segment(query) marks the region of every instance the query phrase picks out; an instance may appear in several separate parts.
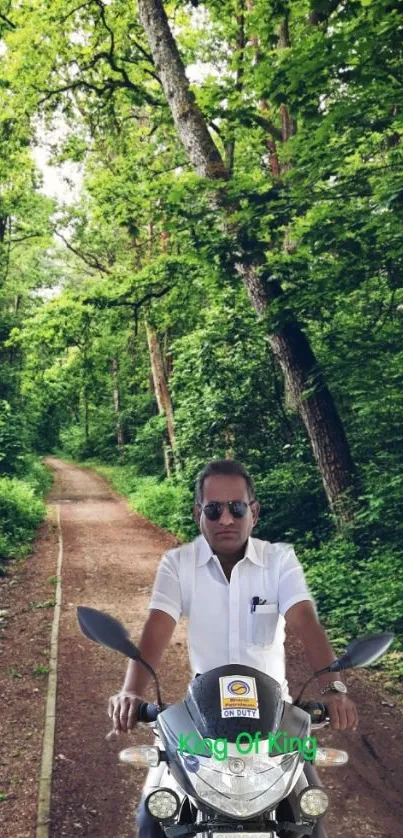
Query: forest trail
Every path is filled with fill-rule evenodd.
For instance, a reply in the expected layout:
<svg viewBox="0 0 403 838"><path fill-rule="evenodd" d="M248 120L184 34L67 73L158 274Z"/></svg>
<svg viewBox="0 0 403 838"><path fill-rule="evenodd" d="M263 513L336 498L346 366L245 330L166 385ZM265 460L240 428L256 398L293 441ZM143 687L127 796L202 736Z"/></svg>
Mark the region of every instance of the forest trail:
<svg viewBox="0 0 403 838"><path fill-rule="evenodd" d="M126 502L110 490L104 480L89 470L72 466L52 457L47 459L54 472L55 482L48 499L49 507L59 507L63 542L62 607L59 636L58 676L56 724L50 827L50 838L89 836L93 838L134 838L134 813L146 771L118 763L118 750L129 745L151 740L151 733L140 727L133 735L105 741L111 726L106 710L108 697L120 688L126 664L123 657L90 643L79 631L76 618L77 605L86 605L109 612L125 624L134 640L138 639L144 621L155 572L162 553L177 543L174 537L130 510ZM318 735L320 743L344 748L351 754L347 768L322 770L322 782L331 795L331 809L327 819L328 837L398 838L402 833L403 813L403 769L401 761L402 712L391 700L375 690L362 671L347 675L347 682L360 712L360 724L357 732L340 733L327 731ZM163 699L170 702L179 699L184 693L189 675L186 642L185 624L180 621L160 670ZM0 832L6 838L34 838L32 799L27 798L25 823L23 803L16 793L0 806L0 818L5 815L5 825ZM23 598L33 596L25 588L32 583L32 562L40 563L47 532L42 530L33 559L29 559L18 584L7 591L10 615L17 614ZM288 675L294 693L309 673L301 658L301 648L296 638L287 639ZM38 713L27 691L19 691L17 712L29 728L30 713ZM2 711L1 717L6 738L14 719L6 720ZM33 650L28 643L22 643L20 654L28 656ZM13 622L10 618L8 637L13 639ZM5 714L14 712L11 699ZM39 772L40 759L31 757ZM46 574L50 576L48 548ZM151 701L155 698L151 687L148 695ZM4 686L4 678L0 683L0 697ZM20 666L28 671L26 660Z"/></svg>

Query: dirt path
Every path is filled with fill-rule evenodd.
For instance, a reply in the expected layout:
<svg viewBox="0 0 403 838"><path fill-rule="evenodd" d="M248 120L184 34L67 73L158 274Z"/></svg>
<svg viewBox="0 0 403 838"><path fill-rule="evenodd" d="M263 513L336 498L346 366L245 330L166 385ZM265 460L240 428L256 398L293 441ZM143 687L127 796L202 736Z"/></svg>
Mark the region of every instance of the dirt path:
<svg viewBox="0 0 403 838"><path fill-rule="evenodd" d="M76 606L82 603L111 613L125 623L134 639L138 638L143 624L155 571L162 552L177 543L173 537L130 510L125 502L110 491L105 482L94 473L64 464L55 458L49 458L56 480L48 503L59 506L64 548L58 678L57 717L50 832L51 838L80 835L107 838L134 838L133 817L145 772L117 763L117 752L123 747L151 737L143 728L118 740L104 741L111 724L106 714L107 697L119 688L125 669L124 659L85 640L76 624ZM0 608L8 608L8 620L1 641L0 699L5 699L0 715L1 756L0 761L0 838L35 838L35 818L46 679L31 674L48 650L52 607L46 607L56 565L57 540L52 518L41 530L34 556L8 580L0 580ZM360 710L361 723L357 733L324 733L319 739L350 751L350 764L344 769L322 771L322 780L332 796L332 807L327 819L329 838L348 836L371 838L399 838L403 833L403 772L400 753L403 718L401 710L366 681L365 674L354 673L347 679ZM180 622L161 668L162 696L168 701L178 700L184 693L188 677L185 627ZM309 675L301 661L301 649L296 638L288 638L289 679L294 689ZM14 667L19 667L18 677L9 674ZM34 600L44 607L29 607Z"/></svg>

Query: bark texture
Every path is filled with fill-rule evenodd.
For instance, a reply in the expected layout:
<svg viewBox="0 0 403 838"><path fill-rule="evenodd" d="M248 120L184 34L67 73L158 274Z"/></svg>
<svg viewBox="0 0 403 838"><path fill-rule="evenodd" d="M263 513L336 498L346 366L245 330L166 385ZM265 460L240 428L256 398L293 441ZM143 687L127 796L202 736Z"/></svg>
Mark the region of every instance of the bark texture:
<svg viewBox="0 0 403 838"><path fill-rule="evenodd" d="M138 5L140 21L146 33L155 65L163 87L180 138L198 174L210 178L228 178L228 173L223 161L210 136L207 126L190 89L184 66L169 26L165 10L161 0L139 0Z"/></svg>
<svg viewBox="0 0 403 838"><path fill-rule="evenodd" d="M278 333L269 335L268 339L273 352L283 372L286 387L309 433L314 456L320 470L326 495L330 506L338 517L347 522L353 517L355 509L353 500L355 492L355 469L345 432L332 396L324 380L308 341L300 327L295 322L286 324Z"/></svg>

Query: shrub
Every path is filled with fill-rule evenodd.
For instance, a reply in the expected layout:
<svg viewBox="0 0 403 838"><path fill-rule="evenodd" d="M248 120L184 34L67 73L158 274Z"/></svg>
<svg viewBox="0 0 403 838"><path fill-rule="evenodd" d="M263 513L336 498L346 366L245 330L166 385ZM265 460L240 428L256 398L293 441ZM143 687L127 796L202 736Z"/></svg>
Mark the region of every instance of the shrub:
<svg viewBox="0 0 403 838"><path fill-rule="evenodd" d="M164 471L163 445L166 429L166 420L164 415L156 415L149 418L143 426L137 429L134 442L126 445L123 454L123 463L134 466L138 474L146 476L152 474L163 475Z"/></svg>
<svg viewBox="0 0 403 838"><path fill-rule="evenodd" d="M374 542L370 554L363 559L358 548L349 540L340 536L335 536L322 544L319 549L304 549L303 544L296 545L297 554L304 566L308 583L315 598L320 618L323 619L333 643L340 648L353 637L368 633L383 631L391 631L395 633L394 650L403 650L403 624L401 604L403 597L403 571L400 551L392 545Z"/></svg>
<svg viewBox="0 0 403 838"><path fill-rule="evenodd" d="M154 477L143 477L138 479L138 485L135 491L130 494L130 501L135 509L157 524L175 534L182 540L195 537L198 531L192 517L193 500L192 495L188 488L174 478L161 481Z"/></svg>
<svg viewBox="0 0 403 838"><path fill-rule="evenodd" d="M0 477L0 559L11 558L27 552L27 544L34 536L39 525L45 515L45 506L42 500L35 495L34 489L25 482L16 478Z"/></svg>
<svg viewBox="0 0 403 838"><path fill-rule="evenodd" d="M91 455L88 449L85 439L84 431L82 427L78 425L72 425L60 431L60 440L62 448L62 453L76 460L82 460Z"/></svg>
<svg viewBox="0 0 403 838"><path fill-rule="evenodd" d="M32 455L27 455L22 459L20 472L18 476L33 489L37 496L45 495L52 485L52 475L50 470L42 463Z"/></svg>
<svg viewBox="0 0 403 838"><path fill-rule="evenodd" d="M26 430L23 422L20 416L12 408L6 400L0 400L0 475L6 475L11 476L20 470L21 466L21 460L23 459L27 449L26 436Z"/></svg>

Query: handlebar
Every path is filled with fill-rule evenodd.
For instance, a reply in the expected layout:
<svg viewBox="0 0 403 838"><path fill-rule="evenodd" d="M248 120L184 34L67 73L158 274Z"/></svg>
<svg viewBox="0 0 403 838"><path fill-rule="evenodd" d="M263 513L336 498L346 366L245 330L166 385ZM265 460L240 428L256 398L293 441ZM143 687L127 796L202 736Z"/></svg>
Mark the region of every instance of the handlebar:
<svg viewBox="0 0 403 838"><path fill-rule="evenodd" d="M313 725L322 724L328 720L327 711L326 707L322 702L310 701L303 702L303 700L296 705L309 714ZM158 714L168 706L164 704L160 706L156 704L141 701L137 709L136 718L138 722L148 723L156 721Z"/></svg>
<svg viewBox="0 0 403 838"><path fill-rule="evenodd" d="M299 707L310 715L312 725L316 727L322 727L326 725L329 720L326 707L322 702L308 701L302 701L293 705ZM159 705L145 701L141 701L138 706L136 714L136 721L143 723L151 723L155 722L160 712L170 705L165 704ZM115 735L115 731L111 729L106 738L109 739Z"/></svg>
<svg viewBox="0 0 403 838"><path fill-rule="evenodd" d="M163 705L160 706L156 704L145 702L140 702L137 709L136 716L136 720L139 722L148 723L156 721L158 714L169 705Z"/></svg>

